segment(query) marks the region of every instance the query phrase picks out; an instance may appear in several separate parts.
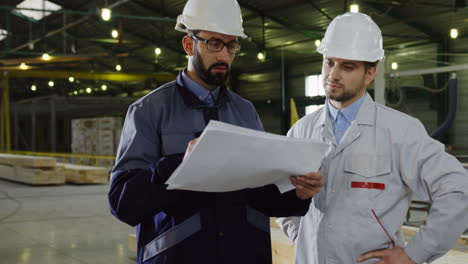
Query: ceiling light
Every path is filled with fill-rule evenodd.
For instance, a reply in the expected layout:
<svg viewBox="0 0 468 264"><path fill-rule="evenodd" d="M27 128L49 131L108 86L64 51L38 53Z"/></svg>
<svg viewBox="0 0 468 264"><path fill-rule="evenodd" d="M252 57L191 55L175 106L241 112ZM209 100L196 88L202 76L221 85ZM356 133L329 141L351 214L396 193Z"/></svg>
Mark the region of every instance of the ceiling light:
<svg viewBox="0 0 468 264"><path fill-rule="evenodd" d="M350 7L350 12L354 13L358 13L359 11L359 5L355 4L351 4Z"/></svg>
<svg viewBox="0 0 468 264"><path fill-rule="evenodd" d="M453 28L451 29L450 30L450 37L453 39L457 38L459 33L458 34L458 29L454 28Z"/></svg>
<svg viewBox="0 0 468 264"><path fill-rule="evenodd" d="M49 81L48 84L51 88L52 87L54 86L54 82L53 81Z"/></svg>
<svg viewBox="0 0 468 264"><path fill-rule="evenodd" d="M4 39L8 36L8 31L4 30L6 29L1 29L0 27L0 41Z"/></svg>
<svg viewBox="0 0 468 264"><path fill-rule="evenodd" d="M119 64L118 63L115 67L115 68L117 71L121 71L122 69L121 65Z"/></svg>
<svg viewBox="0 0 468 264"><path fill-rule="evenodd" d="M114 29L113 29L111 33L111 34L113 38L117 38L119 35L119 34L118 30Z"/></svg>
<svg viewBox="0 0 468 264"><path fill-rule="evenodd" d="M107 89L107 87L104 83L101 87L102 91L106 91Z"/></svg>
<svg viewBox="0 0 468 264"><path fill-rule="evenodd" d="M398 68L398 63L396 62L392 62L391 65L392 70L397 70Z"/></svg>
<svg viewBox="0 0 468 264"><path fill-rule="evenodd" d="M315 44L316 47L319 47L321 43L321 40L316 40L314 44Z"/></svg>
<svg viewBox="0 0 468 264"><path fill-rule="evenodd" d="M42 19L42 18L51 14L52 12L50 11L56 11L62 9L62 7L61 6L46 0L25 0L16 6L19 9L14 9L13 12L16 13L20 13L20 14L38 21ZM36 10L31 10L34 9Z"/></svg>
<svg viewBox="0 0 468 264"><path fill-rule="evenodd" d="M41 60L46 60L46 61L51 59L50 55L48 53L44 53L41 58L43 59Z"/></svg>
<svg viewBox="0 0 468 264"><path fill-rule="evenodd" d="M19 67L19 68L23 70L27 70L28 68L28 66L23 62L22 62Z"/></svg>
<svg viewBox="0 0 468 264"><path fill-rule="evenodd" d="M32 86L31 84L31 91L36 91L37 90L37 86L33 84Z"/></svg>
<svg viewBox="0 0 468 264"><path fill-rule="evenodd" d="M102 8L101 11L101 18L105 21L109 21L111 17L111 9L107 8Z"/></svg>
<svg viewBox="0 0 468 264"><path fill-rule="evenodd" d="M264 52L259 52L257 55L257 59L261 61L264 61L266 57Z"/></svg>
<svg viewBox="0 0 468 264"><path fill-rule="evenodd" d="M156 56L159 56L162 52L163 51L159 48L155 48L155 51L154 49Z"/></svg>
<svg viewBox="0 0 468 264"><path fill-rule="evenodd" d="M71 76L68 78L69 82L73 83L75 80L73 76Z"/></svg>

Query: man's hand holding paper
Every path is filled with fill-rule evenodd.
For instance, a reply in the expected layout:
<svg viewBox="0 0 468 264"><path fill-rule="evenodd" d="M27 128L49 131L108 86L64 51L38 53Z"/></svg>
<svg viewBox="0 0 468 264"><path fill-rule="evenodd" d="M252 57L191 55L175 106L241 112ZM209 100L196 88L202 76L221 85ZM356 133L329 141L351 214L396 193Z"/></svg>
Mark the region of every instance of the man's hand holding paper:
<svg viewBox="0 0 468 264"><path fill-rule="evenodd" d="M282 193L297 188L296 193L300 199L307 199L317 193L322 185L321 174L312 172L318 171L323 158L329 146L324 143L308 140L300 140L283 136L247 129L215 121L211 121L199 138L189 143L187 152L182 163L171 176L166 183L169 185L168 189L180 189L197 191L218 192L233 191L248 188L254 188L275 183Z"/></svg>

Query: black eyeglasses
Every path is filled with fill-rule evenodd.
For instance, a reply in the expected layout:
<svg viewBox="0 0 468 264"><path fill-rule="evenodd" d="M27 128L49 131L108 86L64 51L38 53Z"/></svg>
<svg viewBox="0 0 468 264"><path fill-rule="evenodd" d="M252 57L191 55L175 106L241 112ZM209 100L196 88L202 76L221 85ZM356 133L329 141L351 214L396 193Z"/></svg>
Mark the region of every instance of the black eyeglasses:
<svg viewBox="0 0 468 264"><path fill-rule="evenodd" d="M237 54L240 53L241 48L241 44L238 42L234 40L227 43L226 43L219 39L209 39L209 40L201 38L197 36L191 36L191 39L192 38L199 41L205 42L208 50L215 52L219 52L220 51L226 46L229 53L233 54Z"/></svg>

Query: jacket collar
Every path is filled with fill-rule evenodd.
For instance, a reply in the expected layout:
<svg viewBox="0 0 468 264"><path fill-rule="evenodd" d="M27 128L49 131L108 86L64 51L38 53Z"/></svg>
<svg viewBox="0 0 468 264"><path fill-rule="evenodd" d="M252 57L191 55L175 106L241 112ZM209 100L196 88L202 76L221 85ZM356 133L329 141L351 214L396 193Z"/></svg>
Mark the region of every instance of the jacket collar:
<svg viewBox="0 0 468 264"><path fill-rule="evenodd" d="M187 106L191 108L202 108L209 107L195 95L186 87L185 86L182 76L182 71L180 71L176 79L176 83L179 93L182 97L185 104ZM229 94L225 85L221 85L219 88L219 93L215 103L215 107L219 108L225 105L229 100Z"/></svg>
<svg viewBox="0 0 468 264"><path fill-rule="evenodd" d="M375 104L371 96L366 92L364 100L356 116L355 121L358 125L366 125L375 126L375 117L376 113ZM322 109L320 115L317 120L315 127L324 127L327 122L331 122L328 111L328 106L326 105ZM328 98L325 104L328 104Z"/></svg>

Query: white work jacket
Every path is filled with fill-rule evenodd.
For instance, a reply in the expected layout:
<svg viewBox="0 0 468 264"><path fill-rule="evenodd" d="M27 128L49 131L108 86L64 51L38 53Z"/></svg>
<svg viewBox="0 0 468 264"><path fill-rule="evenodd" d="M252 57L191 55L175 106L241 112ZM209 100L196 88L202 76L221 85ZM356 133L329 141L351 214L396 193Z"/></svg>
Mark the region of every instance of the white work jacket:
<svg viewBox="0 0 468 264"><path fill-rule="evenodd" d="M417 119L374 102L367 93L365 100L341 141L337 145L326 106L298 121L287 134L292 137L314 139L331 144L331 148L324 161L320 170L324 178L324 187L313 199L308 212L304 217L279 218L277 221L283 230L296 244L296 264L346 264L357 263L357 258L362 254L372 250L392 248L392 239L397 246L404 247L409 256L417 263L429 262L441 256L448 251L468 225L468 175L459 162L452 156L445 152L444 145L428 136L422 124ZM419 199L433 202L426 224L405 247L400 230L414 191ZM362 263L375 263L378 259L372 259Z"/></svg>

